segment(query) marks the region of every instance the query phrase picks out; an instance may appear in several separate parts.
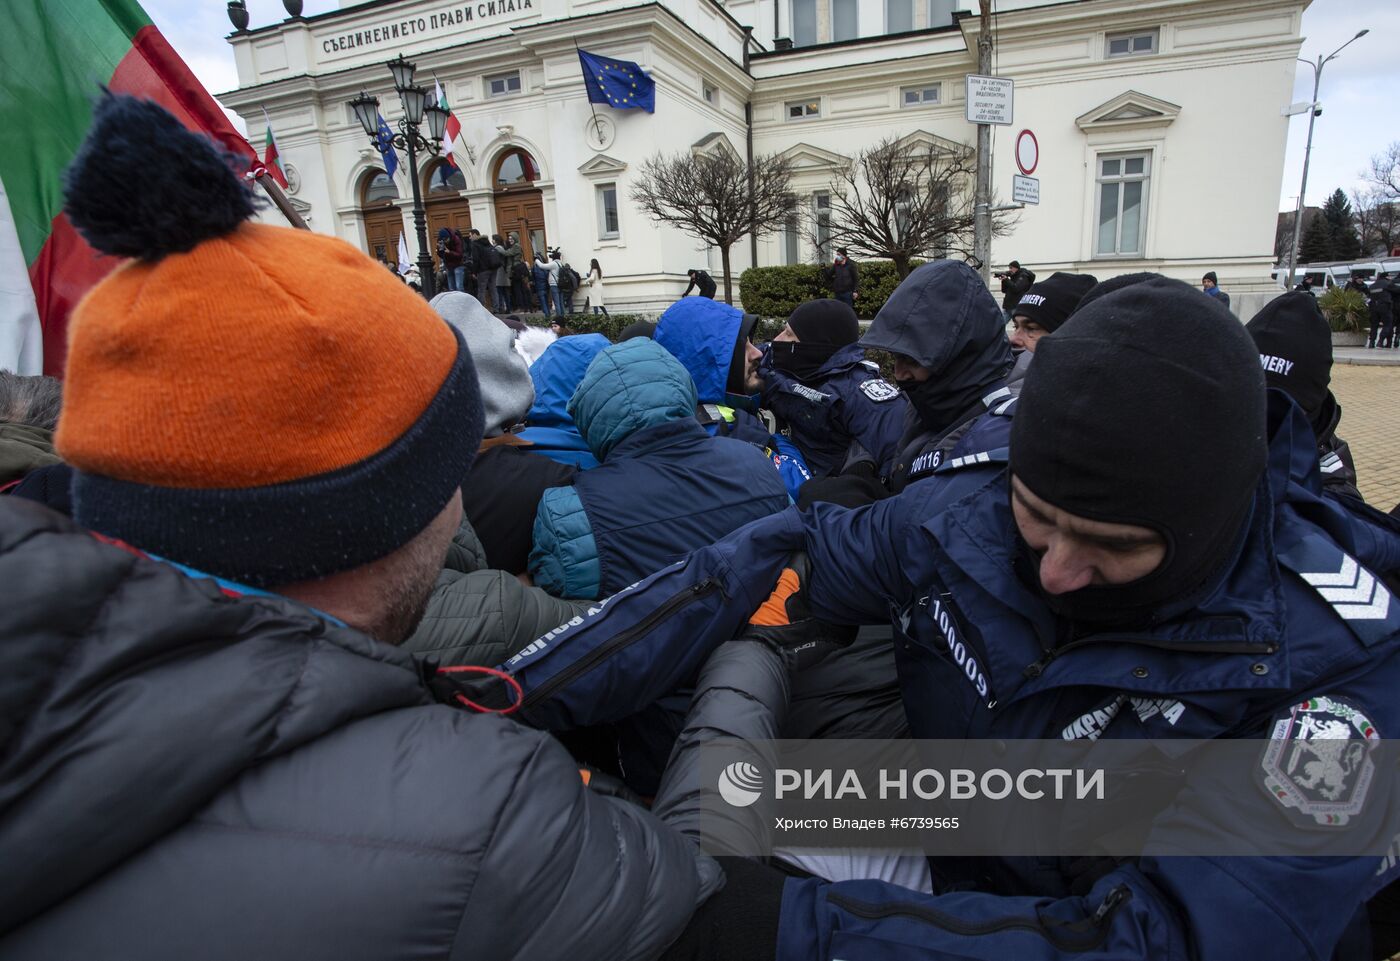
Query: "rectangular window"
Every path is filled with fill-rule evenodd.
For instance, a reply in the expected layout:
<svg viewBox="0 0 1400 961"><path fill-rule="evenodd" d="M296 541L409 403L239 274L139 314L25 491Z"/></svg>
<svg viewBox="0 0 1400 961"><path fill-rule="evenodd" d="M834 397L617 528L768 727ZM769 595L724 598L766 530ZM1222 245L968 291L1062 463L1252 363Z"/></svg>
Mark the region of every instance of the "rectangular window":
<svg viewBox="0 0 1400 961"><path fill-rule="evenodd" d="M858 0L831 0L832 41L844 41L853 40L858 37Z"/></svg>
<svg viewBox="0 0 1400 961"><path fill-rule="evenodd" d="M826 192L819 192L813 195L813 202L816 226L816 238L818 257L820 261L824 262L831 259L831 201L830 194Z"/></svg>
<svg viewBox="0 0 1400 961"><path fill-rule="evenodd" d="M620 233L616 183L601 184L596 188L598 211L599 239L604 240L618 239Z"/></svg>
<svg viewBox="0 0 1400 961"><path fill-rule="evenodd" d="M1111 58L1155 54L1158 50L1159 29L1154 28L1150 30L1119 34L1109 34L1106 39L1106 56Z"/></svg>
<svg viewBox="0 0 1400 961"><path fill-rule="evenodd" d="M718 106L719 100L719 96L717 88L708 81L702 79L702 97L704 101L713 106Z"/></svg>
<svg viewBox="0 0 1400 961"><path fill-rule="evenodd" d="M820 117L821 111L821 104L819 98L808 101L790 102L786 104L786 115L788 120L797 120Z"/></svg>
<svg viewBox="0 0 1400 961"><path fill-rule="evenodd" d="M518 71L485 77L487 97L503 97L522 92L521 79Z"/></svg>
<svg viewBox="0 0 1400 961"><path fill-rule="evenodd" d="M798 219L795 215L787 219L782 233L783 251L783 264L788 265L793 265L801 263L801 241Z"/></svg>
<svg viewBox="0 0 1400 961"><path fill-rule="evenodd" d="M1144 252L1147 190L1150 177L1150 154L1122 154L1098 157L1098 184L1095 254L1099 256L1142 256Z"/></svg>
<svg viewBox="0 0 1400 961"><path fill-rule="evenodd" d="M901 104L905 107L913 107L938 104L941 100L941 84L932 84L924 86L903 88L901 92Z"/></svg>
<svg viewBox="0 0 1400 961"><path fill-rule="evenodd" d="M817 0L791 0L791 29L793 45L798 47L811 45L817 43Z"/></svg>
<svg viewBox="0 0 1400 961"><path fill-rule="evenodd" d="M928 10L929 14L928 24L930 28L945 27L953 23L953 15L959 4L958 0L929 0Z"/></svg>
<svg viewBox="0 0 1400 961"><path fill-rule="evenodd" d="M886 0L885 8L886 12L886 33L897 33L910 31L914 30L914 0Z"/></svg>

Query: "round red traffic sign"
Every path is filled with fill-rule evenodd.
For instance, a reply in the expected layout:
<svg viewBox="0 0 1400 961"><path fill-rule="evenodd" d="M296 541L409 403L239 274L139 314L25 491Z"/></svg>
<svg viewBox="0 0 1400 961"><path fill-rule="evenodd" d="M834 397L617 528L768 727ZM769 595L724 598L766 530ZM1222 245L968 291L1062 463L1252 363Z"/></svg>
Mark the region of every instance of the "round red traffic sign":
<svg viewBox="0 0 1400 961"><path fill-rule="evenodd" d="M1028 129L1023 129L1018 135L1016 140L1015 157L1017 165L1023 175L1030 176L1035 170L1038 164L1039 156L1038 142L1033 132Z"/></svg>

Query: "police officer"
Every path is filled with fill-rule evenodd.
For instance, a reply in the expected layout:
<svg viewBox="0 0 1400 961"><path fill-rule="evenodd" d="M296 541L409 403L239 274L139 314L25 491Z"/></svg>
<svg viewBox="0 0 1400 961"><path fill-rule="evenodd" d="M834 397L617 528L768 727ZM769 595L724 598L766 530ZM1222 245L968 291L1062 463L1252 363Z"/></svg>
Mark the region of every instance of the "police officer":
<svg viewBox="0 0 1400 961"><path fill-rule="evenodd" d="M1324 489L1357 498L1362 497L1356 485L1356 470L1348 445L1336 432L1343 412L1329 388L1333 356L1330 327L1312 295L1292 291L1278 297L1264 306L1246 326L1258 349L1260 361L1268 386L1284 391L1300 406L1312 427L1317 440L1317 456Z"/></svg>
<svg viewBox="0 0 1400 961"><path fill-rule="evenodd" d="M1319 495L1311 429L1295 405L1277 391L1267 397L1256 348L1241 325L1185 283L1158 278L1102 295L1042 344L1025 384L1008 454L940 469L941 478L857 511L821 506L759 521L654 578L510 665L536 723L589 722L629 708L739 629L757 600L753 585L775 582L789 550L805 550L811 565L800 591L813 615L840 624L894 618L901 678L913 736L929 738L1089 738L1122 740L1250 738L1287 740L1321 729L1361 751L1400 725L1400 606L1384 579L1400 567L1400 536L1381 519ZM1245 784L1297 847L1291 857L932 860L936 885L931 895L874 881L770 880L785 887L774 952L743 955L798 961L877 944L883 958L984 957L1079 958L1090 947L1111 958L1223 959L1364 957L1365 901L1400 874L1400 858L1327 856L1325 823L1290 794ZM1185 824L1224 840L1238 830L1236 807L1188 790L1163 793L1153 823L1165 831ZM1393 771L1365 783L1361 765L1350 765L1329 788L1393 812ZM627 630L626 658L603 655ZM791 599L795 575L786 572L778 595Z"/></svg>
<svg viewBox="0 0 1400 961"><path fill-rule="evenodd" d="M988 411L1009 419L1015 396L1005 381L1014 363L1001 310L975 271L963 263L938 259L917 268L903 281L876 316L860 344L863 348L886 350L894 355L896 382L910 403L897 453L885 476L888 488L896 493L914 481L927 476L952 457L962 455L959 444L970 425Z"/></svg>
<svg viewBox="0 0 1400 961"><path fill-rule="evenodd" d="M759 371L763 381L762 402L776 417L802 454L814 478L820 478L841 469L853 441L872 456L881 473L886 473L904 429L909 404L897 389L880 377L878 365L866 359L855 312L846 304L833 298L804 302L792 312L785 327L768 346Z"/></svg>

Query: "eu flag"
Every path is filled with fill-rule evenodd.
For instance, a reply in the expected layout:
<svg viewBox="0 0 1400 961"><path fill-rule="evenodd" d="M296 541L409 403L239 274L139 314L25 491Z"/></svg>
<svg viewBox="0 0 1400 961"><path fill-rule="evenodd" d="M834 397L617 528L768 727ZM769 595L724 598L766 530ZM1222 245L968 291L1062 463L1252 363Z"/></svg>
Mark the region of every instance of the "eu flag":
<svg viewBox="0 0 1400 961"><path fill-rule="evenodd" d="M655 106L655 83L637 63L596 55L579 49L579 54L589 102L609 105L616 109L641 108L653 114Z"/></svg>
<svg viewBox="0 0 1400 961"><path fill-rule="evenodd" d="M393 132L381 114L378 117L378 128L376 136L376 144L384 162L386 171L389 176L393 177L397 169L398 163L397 155L393 145Z"/></svg>

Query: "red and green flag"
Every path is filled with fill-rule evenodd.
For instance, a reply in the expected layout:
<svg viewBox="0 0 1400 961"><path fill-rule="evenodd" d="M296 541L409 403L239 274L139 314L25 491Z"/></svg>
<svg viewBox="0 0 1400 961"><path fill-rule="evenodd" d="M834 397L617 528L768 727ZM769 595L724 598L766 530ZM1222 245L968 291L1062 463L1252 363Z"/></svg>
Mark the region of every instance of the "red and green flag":
<svg viewBox="0 0 1400 961"><path fill-rule="evenodd" d="M270 118L264 109L264 115L266 124L265 147L263 162L269 176L283 189L288 189L288 183L280 159L280 151L276 142Z"/></svg>
<svg viewBox="0 0 1400 961"><path fill-rule="evenodd" d="M62 375L68 315L81 297L121 261L97 253L82 240L63 213L62 176L86 135L100 87L156 101L191 129L208 134L252 167L261 164L257 155L134 0L10 0L0 34L0 242L0 368Z"/></svg>

